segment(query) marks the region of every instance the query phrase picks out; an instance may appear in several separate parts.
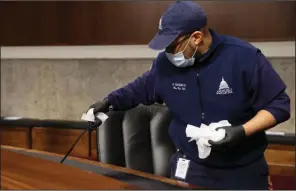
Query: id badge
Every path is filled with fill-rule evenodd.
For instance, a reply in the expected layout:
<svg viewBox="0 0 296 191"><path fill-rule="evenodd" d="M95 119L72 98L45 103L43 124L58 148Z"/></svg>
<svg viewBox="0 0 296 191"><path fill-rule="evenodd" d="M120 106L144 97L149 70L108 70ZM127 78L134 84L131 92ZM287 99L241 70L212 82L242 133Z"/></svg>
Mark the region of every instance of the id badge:
<svg viewBox="0 0 296 191"><path fill-rule="evenodd" d="M177 165L175 173L175 177L185 180L186 179L187 173L189 166L190 160L188 160L184 158L179 158L177 164Z"/></svg>

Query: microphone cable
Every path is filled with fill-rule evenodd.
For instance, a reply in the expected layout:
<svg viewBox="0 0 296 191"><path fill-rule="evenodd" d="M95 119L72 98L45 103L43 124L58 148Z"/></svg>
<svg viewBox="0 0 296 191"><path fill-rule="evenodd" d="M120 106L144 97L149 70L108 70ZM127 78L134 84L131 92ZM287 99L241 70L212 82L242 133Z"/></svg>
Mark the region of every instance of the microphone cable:
<svg viewBox="0 0 296 191"><path fill-rule="evenodd" d="M60 162L62 164L68 156L72 151L80 139L84 134L86 132L96 127L101 125L102 123L102 121L100 120L94 123L89 122L89 127L84 130L78 137L74 143L63 158Z"/></svg>

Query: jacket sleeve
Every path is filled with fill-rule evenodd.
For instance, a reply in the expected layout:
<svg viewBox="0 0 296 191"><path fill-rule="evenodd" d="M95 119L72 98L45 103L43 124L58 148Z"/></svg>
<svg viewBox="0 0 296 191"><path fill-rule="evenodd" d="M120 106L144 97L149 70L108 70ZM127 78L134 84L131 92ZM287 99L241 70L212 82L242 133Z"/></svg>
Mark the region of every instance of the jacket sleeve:
<svg viewBox="0 0 296 191"><path fill-rule="evenodd" d="M251 101L254 109L256 113L261 110L265 110L269 112L273 115L277 122L277 124L284 122L290 118L290 100L289 96L285 92L286 86L280 77L273 68L271 64L261 52L257 52L254 70L253 77L250 84L250 91Z"/></svg>
<svg viewBox="0 0 296 191"><path fill-rule="evenodd" d="M162 101L155 91L156 75L155 69L156 65L156 61L154 59L151 69L146 72L139 77L134 80L123 87L116 90L110 93L107 97L114 110L122 110L122 111L130 109L140 104L149 105L150 105L156 102L161 103L162 103Z"/></svg>

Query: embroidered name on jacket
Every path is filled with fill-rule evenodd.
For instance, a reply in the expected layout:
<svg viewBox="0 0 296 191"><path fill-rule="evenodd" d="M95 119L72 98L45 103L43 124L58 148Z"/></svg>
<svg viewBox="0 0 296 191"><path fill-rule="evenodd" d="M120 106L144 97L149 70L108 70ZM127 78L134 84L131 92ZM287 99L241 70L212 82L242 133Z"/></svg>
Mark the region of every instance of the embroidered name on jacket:
<svg viewBox="0 0 296 191"><path fill-rule="evenodd" d="M221 95L232 94L233 92L232 93L232 88L230 88L226 81L225 81L223 77L222 76L222 81L220 82L219 89L216 93L217 95Z"/></svg>
<svg viewBox="0 0 296 191"><path fill-rule="evenodd" d="M174 90L176 90L185 91L186 89L186 84L178 83L172 83L172 86Z"/></svg>

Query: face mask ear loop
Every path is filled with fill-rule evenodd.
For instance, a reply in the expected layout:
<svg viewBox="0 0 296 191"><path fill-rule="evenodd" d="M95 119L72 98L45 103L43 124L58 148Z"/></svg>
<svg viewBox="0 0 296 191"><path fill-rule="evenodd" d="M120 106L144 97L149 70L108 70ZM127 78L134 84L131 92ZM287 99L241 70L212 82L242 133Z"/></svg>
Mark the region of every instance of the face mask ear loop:
<svg viewBox="0 0 296 191"><path fill-rule="evenodd" d="M187 49L185 48L187 48L192 37L191 35L185 47L182 51L179 52L182 53Z"/></svg>
<svg viewBox="0 0 296 191"><path fill-rule="evenodd" d="M198 45L197 45L195 50L192 56L193 59L197 51Z"/></svg>

